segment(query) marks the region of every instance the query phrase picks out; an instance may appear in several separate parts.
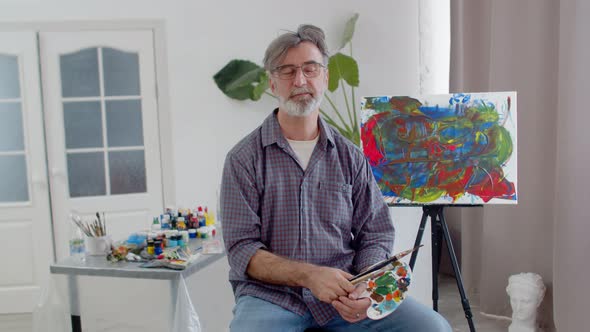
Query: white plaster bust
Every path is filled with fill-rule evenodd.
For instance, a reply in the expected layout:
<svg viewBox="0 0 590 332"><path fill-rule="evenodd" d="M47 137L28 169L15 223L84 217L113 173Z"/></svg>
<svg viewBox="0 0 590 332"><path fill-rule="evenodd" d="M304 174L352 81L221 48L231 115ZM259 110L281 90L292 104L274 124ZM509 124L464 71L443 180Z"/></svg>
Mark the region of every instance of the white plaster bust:
<svg viewBox="0 0 590 332"><path fill-rule="evenodd" d="M510 276L506 290L510 297L510 301L513 312L512 317L512 322L508 330L510 332L536 332L540 331L537 325L536 319L537 315L537 310L544 296L546 288L540 275L533 273L522 273Z"/></svg>

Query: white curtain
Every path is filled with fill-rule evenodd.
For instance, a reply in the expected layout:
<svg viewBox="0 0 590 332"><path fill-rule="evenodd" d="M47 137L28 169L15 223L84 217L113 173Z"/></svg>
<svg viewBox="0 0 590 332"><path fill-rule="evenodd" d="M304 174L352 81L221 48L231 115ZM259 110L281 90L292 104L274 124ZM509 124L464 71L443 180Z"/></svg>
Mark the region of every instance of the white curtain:
<svg viewBox="0 0 590 332"><path fill-rule="evenodd" d="M587 304L590 297L590 288L588 281L590 274L590 261L588 257L590 252L590 216L588 202L590 183L589 177L590 151L590 115L588 105L590 93L590 20L590 0L562 0L560 8L559 61L559 91L557 115L557 160L556 179L553 270L554 298L554 320L558 331L587 331L590 311Z"/></svg>
<svg viewBox="0 0 590 332"><path fill-rule="evenodd" d="M451 0L451 91L518 91L518 206L487 206L482 209L470 208L451 211L448 217L460 221L462 236L462 269L465 283L472 296L478 296L482 312L510 316L511 311L505 289L509 275L521 272L535 272L542 276L548 288L541 310L542 323L547 330L570 331L585 331L587 310L582 301L590 298L589 286L584 283L590 273L590 260L586 257L590 249L590 218L584 202L589 190L590 116L586 100L589 94L590 24L586 18L590 13L590 1L583 0Z"/></svg>

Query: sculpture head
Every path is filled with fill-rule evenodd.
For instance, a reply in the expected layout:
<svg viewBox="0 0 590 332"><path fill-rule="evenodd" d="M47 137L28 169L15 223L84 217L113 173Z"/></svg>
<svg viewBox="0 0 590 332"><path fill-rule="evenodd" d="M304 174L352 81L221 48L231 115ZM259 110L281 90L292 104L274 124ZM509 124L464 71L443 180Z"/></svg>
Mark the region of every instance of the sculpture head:
<svg viewBox="0 0 590 332"><path fill-rule="evenodd" d="M537 309L541 303L546 289L544 284L540 275L533 273L522 273L520 274L509 276L509 282L506 290L510 298L511 305L513 312L512 316L513 324L518 323L534 326L536 318Z"/></svg>

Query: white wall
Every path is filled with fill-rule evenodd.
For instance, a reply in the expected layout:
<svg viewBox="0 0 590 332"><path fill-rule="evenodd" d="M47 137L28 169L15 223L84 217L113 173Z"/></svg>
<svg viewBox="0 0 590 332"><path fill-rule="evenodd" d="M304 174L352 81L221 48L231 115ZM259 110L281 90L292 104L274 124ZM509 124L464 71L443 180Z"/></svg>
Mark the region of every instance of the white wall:
<svg viewBox="0 0 590 332"><path fill-rule="evenodd" d="M77 1L73 0L35 1L5 1L1 3L0 20L19 22L42 21L156 19L165 21L169 79L168 94L170 101L176 185L176 203L185 207L204 204L214 208L225 154L239 139L259 125L276 104L273 99L264 96L261 102L236 102L224 96L214 84L212 76L231 59L240 58L260 63L267 44L284 29L294 30L301 23L310 23L320 26L326 31L329 47L334 48L338 44L346 21L355 11L360 14L354 39L354 56L360 67L360 86L357 91L356 96L386 94L416 94L420 89L418 26L418 2L398 0L378 0L367 2L355 0L329 1L304 0L296 2L264 0L236 1L171 1L141 0L125 1L103 0ZM398 228L398 243L405 241L412 245L420 215L419 209L409 208L396 218L396 210L392 210L395 220L401 224ZM225 298L229 309L233 300L228 283L223 290L203 288L203 292L192 294L196 308L207 304L201 300L215 296ZM202 286L226 278L227 266L225 260L211 269L217 272L199 281ZM228 322L201 316L208 331L221 331ZM419 261L417 267L429 277L429 249L425 247L420 255L425 262ZM425 294L429 296L430 288L425 288Z"/></svg>
<svg viewBox="0 0 590 332"><path fill-rule="evenodd" d="M230 60L236 58L248 59L260 64L266 45L284 29L296 29L297 25L304 22L314 23L325 29L328 36L329 45L332 49L338 44L345 21L355 12L361 13L354 42L354 57L359 61L361 83L356 95L383 93L409 93L417 91L418 85L417 31L416 6L406 4L402 1L378 1L369 6L355 1L339 1L336 7L332 1L301 1L288 6L284 2L272 1L258 1L236 2L231 7L224 5L213 7L203 17L184 22L183 27L174 27L180 22L170 23L170 74L175 130L188 133L176 135L175 144L178 204L191 204L196 201L214 202L214 189L218 186L225 154L239 139L259 125L275 105L275 100L265 96L261 102L236 102L224 96L213 83L212 76ZM188 153L202 157L197 172L194 163L180 163L181 156ZM186 14L205 10L187 6ZM206 189L200 192L194 190L201 186ZM198 32L206 28L206 33Z"/></svg>
<svg viewBox="0 0 590 332"><path fill-rule="evenodd" d="M225 154L238 140L257 126L275 106L274 99L265 96L261 102L238 102L225 97L214 84L212 76L230 60L236 58L247 59L261 64L266 45L284 29L294 30L301 23L314 23L326 30L329 47L334 48L338 45L346 20L357 11L360 15L354 40L354 57L359 62L361 83L356 95L395 94L414 94L419 91L418 22L418 5L400 0L393 1L381 0L366 4L353 0L333 2L304 0L295 4L270 0L236 1L222 0L213 2L197 1L99 1L93 0L84 2L63 0L43 1L4 1L0 13L0 20L21 22L28 21L163 19L166 23L167 34L169 81L169 94L171 105L177 191L177 204L187 206L198 204L215 205L215 189L219 184Z"/></svg>

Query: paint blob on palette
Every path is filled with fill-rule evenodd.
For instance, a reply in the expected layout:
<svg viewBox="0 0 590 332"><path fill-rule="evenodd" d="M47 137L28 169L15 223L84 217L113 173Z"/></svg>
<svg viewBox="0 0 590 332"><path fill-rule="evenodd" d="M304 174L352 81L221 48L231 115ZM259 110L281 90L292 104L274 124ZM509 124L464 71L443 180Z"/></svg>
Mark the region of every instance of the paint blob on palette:
<svg viewBox="0 0 590 332"><path fill-rule="evenodd" d="M371 166L373 174L388 204L453 204L470 205L493 204L517 204L517 121L516 92L495 92L491 93L470 93L435 95L415 97L403 96L364 97L361 107L361 143L363 151Z"/></svg>
<svg viewBox="0 0 590 332"><path fill-rule="evenodd" d="M367 310L367 317L373 320L378 320L387 316L397 309L405 298L405 294L411 282L411 272L410 268L406 263L397 261L392 264L391 268L367 280L367 288L360 297L367 297L371 299L371 305Z"/></svg>

